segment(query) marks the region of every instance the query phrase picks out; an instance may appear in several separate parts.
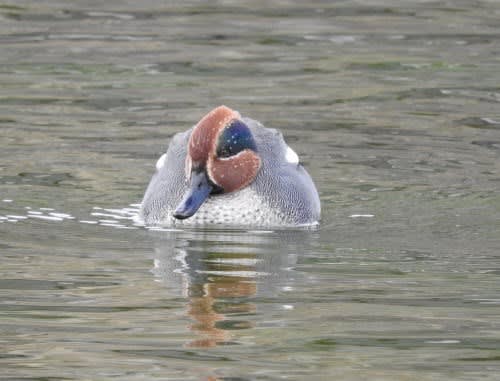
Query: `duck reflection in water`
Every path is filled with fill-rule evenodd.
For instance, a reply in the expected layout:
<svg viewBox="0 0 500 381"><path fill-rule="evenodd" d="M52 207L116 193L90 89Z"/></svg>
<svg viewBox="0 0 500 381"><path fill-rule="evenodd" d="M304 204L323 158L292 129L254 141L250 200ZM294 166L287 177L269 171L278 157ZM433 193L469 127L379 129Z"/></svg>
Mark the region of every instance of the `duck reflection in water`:
<svg viewBox="0 0 500 381"><path fill-rule="evenodd" d="M291 267L296 263L297 256L312 232L302 231L287 231L253 233L233 231L185 231L181 232L169 232L158 241L153 272L168 288L180 293L187 299L187 314L193 321L189 328L199 336L185 345L192 347L210 347L233 344L238 330L250 329L258 323L258 302L260 297L273 297L282 291L291 288L286 285L293 282L298 275Z"/></svg>
<svg viewBox="0 0 500 381"><path fill-rule="evenodd" d="M241 301L241 299L252 297L256 294L257 287L255 279L246 277L228 276L223 276L208 277L206 283L190 290L191 294L189 304L188 314L197 322L190 326L194 330L202 334L204 338L198 339L192 342L189 346L200 347L212 347L224 342L228 342L231 338L230 330L250 328L254 325L251 321L243 320L239 321L227 320L227 316L237 314L243 316L253 313L256 309L255 304Z"/></svg>

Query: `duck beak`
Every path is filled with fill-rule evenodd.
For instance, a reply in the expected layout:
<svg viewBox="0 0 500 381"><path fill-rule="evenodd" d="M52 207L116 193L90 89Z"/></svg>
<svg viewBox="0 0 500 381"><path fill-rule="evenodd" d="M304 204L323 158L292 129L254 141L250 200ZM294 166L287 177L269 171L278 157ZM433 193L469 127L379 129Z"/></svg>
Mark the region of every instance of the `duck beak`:
<svg viewBox="0 0 500 381"><path fill-rule="evenodd" d="M188 218L195 214L199 208L208 197L214 188L209 181L206 173L203 169L199 171L192 171L191 174L190 185L183 198L173 214L174 217L181 220Z"/></svg>

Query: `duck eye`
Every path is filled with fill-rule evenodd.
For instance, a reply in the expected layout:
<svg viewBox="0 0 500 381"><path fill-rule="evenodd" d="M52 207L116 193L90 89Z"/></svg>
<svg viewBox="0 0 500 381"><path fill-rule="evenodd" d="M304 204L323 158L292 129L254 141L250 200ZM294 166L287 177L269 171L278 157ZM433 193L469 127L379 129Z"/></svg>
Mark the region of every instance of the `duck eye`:
<svg viewBox="0 0 500 381"><path fill-rule="evenodd" d="M233 120L230 124L223 129L219 137L216 152L218 157L225 158L233 156L246 149L250 149L256 152L256 145L250 130L241 120Z"/></svg>

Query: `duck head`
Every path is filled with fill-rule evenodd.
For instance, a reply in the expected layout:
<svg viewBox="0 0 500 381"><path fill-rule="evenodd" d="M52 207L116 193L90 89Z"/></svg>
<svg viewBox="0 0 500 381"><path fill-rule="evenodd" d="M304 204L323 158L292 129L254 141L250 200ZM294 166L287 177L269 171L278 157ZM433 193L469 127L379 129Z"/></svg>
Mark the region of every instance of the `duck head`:
<svg viewBox="0 0 500 381"><path fill-rule="evenodd" d="M258 154L253 136L247 125L242 121L239 113L225 106L219 106L202 118L194 128L189 139L185 166L188 188L182 200L174 212L173 216L178 219L185 219L193 216L207 198L213 195L225 194L237 191L246 187L254 180L261 166L261 160Z"/></svg>

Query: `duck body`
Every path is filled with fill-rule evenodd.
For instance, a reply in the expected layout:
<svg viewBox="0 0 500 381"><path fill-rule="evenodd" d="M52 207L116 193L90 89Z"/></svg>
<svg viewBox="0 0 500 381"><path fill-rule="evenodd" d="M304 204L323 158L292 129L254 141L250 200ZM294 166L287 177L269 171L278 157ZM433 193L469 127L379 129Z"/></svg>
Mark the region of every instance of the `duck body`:
<svg viewBox="0 0 500 381"><path fill-rule="evenodd" d="M140 217L146 225L169 226L179 224L221 224L235 226L292 226L317 224L320 217L320 202L317 190L310 176L299 162L298 157L285 142L281 133L273 129L266 128L256 121L249 118L243 118L236 112L224 106L220 106L207 115L194 127L173 137L165 154L158 160L155 172L146 190L141 204Z"/></svg>

